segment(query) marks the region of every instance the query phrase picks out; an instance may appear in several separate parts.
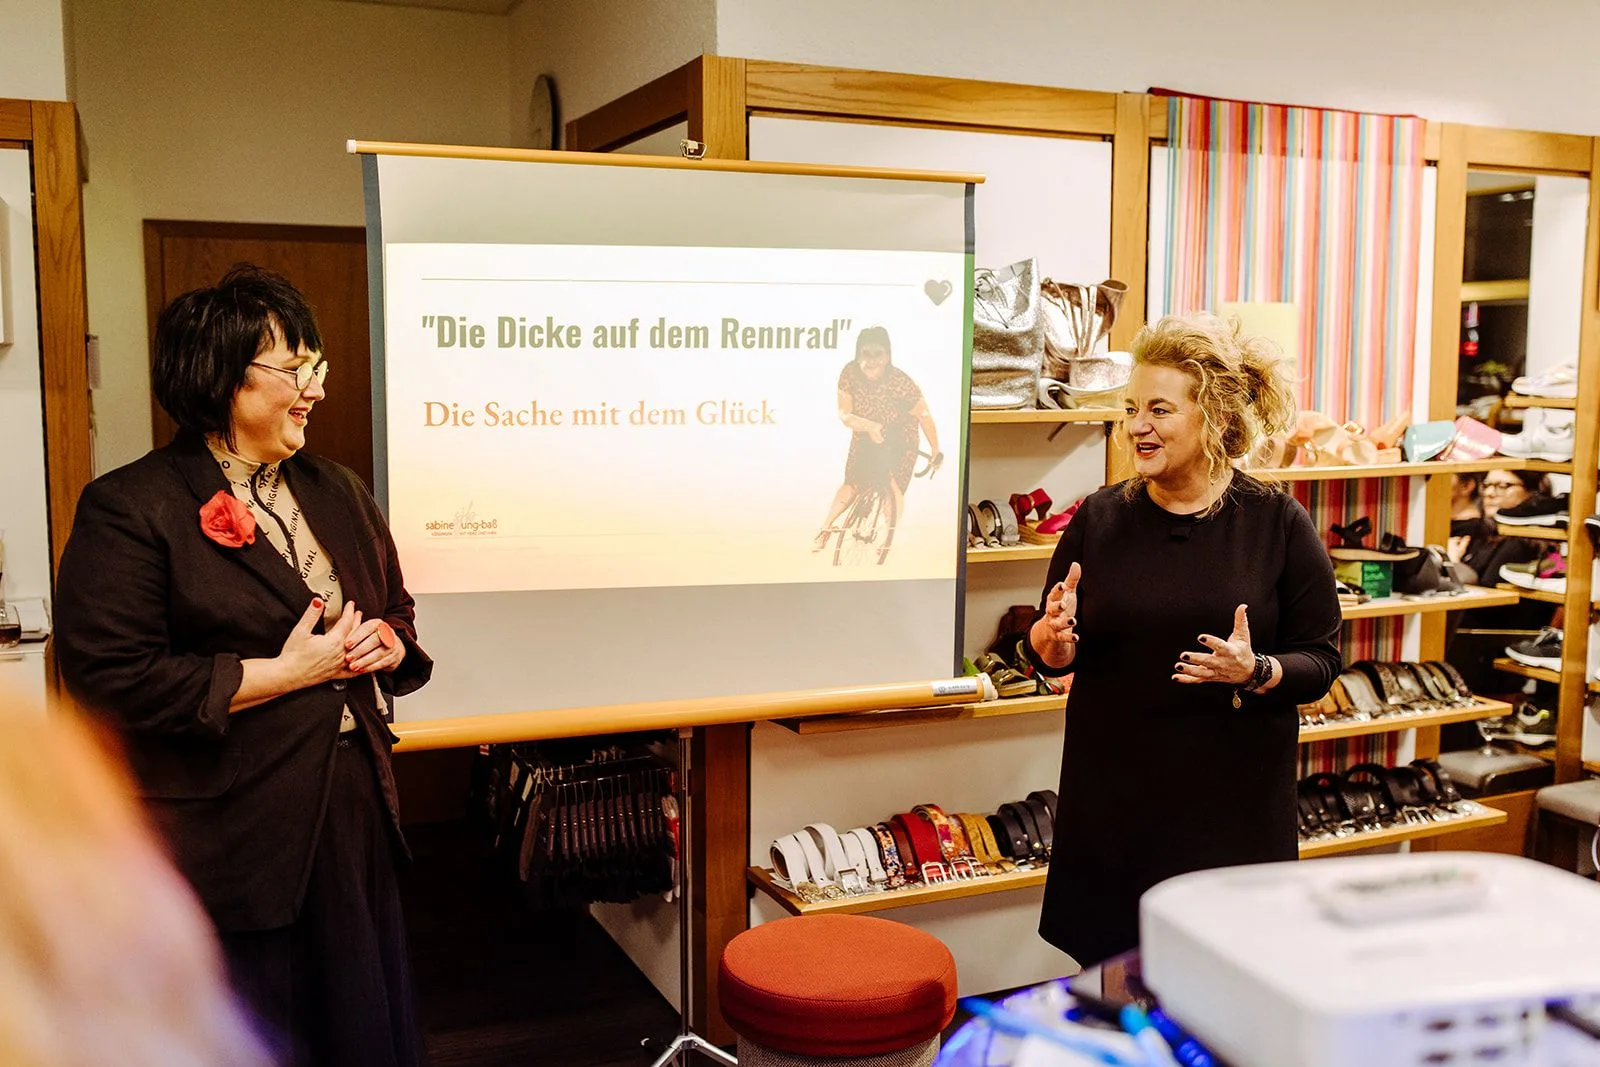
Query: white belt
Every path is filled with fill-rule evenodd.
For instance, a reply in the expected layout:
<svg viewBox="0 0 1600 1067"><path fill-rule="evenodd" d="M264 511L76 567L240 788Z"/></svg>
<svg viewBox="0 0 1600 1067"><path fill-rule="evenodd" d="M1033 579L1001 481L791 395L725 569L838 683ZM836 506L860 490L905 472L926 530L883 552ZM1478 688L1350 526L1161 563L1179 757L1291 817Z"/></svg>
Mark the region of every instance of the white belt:
<svg viewBox="0 0 1600 1067"><path fill-rule="evenodd" d="M796 887L803 882L813 882L804 850L795 834L788 834L774 841L770 850L772 866L778 875L789 883L791 887Z"/></svg>
<svg viewBox="0 0 1600 1067"><path fill-rule="evenodd" d="M848 836L859 841L867 864L867 876L873 884L880 885L887 882L888 876L881 863L878 840L871 830L864 827L859 827L848 831Z"/></svg>

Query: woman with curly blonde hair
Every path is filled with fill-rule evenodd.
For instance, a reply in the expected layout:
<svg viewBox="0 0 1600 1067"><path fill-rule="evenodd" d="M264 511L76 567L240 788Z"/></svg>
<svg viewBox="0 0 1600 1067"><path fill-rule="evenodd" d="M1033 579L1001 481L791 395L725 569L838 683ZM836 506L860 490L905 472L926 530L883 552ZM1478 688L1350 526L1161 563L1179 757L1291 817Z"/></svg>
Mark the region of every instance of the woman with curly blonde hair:
<svg viewBox="0 0 1600 1067"><path fill-rule="evenodd" d="M232 1000L211 926L182 877L168 864L135 808L130 784L78 721L62 715L44 719L19 711L0 692L0 1062L9 1067L264 1067L269 1062Z"/></svg>
<svg viewBox="0 0 1600 1067"><path fill-rule="evenodd" d="M1167 317L1136 335L1121 434L1131 453L1135 477L1088 497L1066 529L1054 554L1027 648L1040 671L1075 674L1066 722L1058 816L1040 930L1043 937L1087 966L1137 944L1139 895L1159 882L1189 870L1296 858L1297 705L1321 698L1340 670L1340 613L1330 559L1307 513L1292 497L1234 468L1262 436L1284 432L1295 419L1295 403L1276 349L1210 314Z"/></svg>

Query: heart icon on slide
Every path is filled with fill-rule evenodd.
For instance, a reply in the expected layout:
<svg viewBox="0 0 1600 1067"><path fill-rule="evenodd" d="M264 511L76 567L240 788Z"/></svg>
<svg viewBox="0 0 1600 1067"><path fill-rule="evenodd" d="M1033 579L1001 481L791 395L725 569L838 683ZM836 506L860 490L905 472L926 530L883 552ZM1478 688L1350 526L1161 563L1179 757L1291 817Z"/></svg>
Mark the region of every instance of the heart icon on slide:
<svg viewBox="0 0 1600 1067"><path fill-rule="evenodd" d="M939 306L951 293L954 287L948 280L935 280L929 279L924 286L924 292L934 305Z"/></svg>

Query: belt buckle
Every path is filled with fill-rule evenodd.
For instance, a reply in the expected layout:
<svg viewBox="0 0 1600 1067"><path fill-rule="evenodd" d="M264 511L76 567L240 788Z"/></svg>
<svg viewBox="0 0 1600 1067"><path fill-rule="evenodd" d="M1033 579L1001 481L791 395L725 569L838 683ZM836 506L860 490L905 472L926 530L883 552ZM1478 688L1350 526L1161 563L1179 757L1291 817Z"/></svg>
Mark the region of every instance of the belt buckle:
<svg viewBox="0 0 1600 1067"><path fill-rule="evenodd" d="M922 864L920 870L925 884L931 885L945 882L950 880L950 873L945 864L941 862L929 861Z"/></svg>
<svg viewBox="0 0 1600 1067"><path fill-rule="evenodd" d="M867 886L859 871L853 868L847 868L838 872L840 884L844 894L851 895L859 895L867 892Z"/></svg>
<svg viewBox="0 0 1600 1067"><path fill-rule="evenodd" d="M825 899L823 892L815 883L808 881L801 881L795 885L795 892L805 903L818 903Z"/></svg>
<svg viewBox="0 0 1600 1067"><path fill-rule="evenodd" d="M950 861L948 866L952 877L956 878L971 879L989 874L987 869L979 867L971 857L962 856Z"/></svg>

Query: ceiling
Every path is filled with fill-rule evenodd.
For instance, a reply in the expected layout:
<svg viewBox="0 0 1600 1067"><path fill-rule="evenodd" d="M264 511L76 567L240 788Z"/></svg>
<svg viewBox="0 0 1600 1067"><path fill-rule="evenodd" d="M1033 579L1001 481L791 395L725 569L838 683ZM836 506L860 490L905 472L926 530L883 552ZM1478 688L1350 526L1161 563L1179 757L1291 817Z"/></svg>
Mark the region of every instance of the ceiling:
<svg viewBox="0 0 1600 1067"><path fill-rule="evenodd" d="M522 0L345 0L343 2L374 3L392 6L429 8L492 15L506 15L516 7Z"/></svg>

